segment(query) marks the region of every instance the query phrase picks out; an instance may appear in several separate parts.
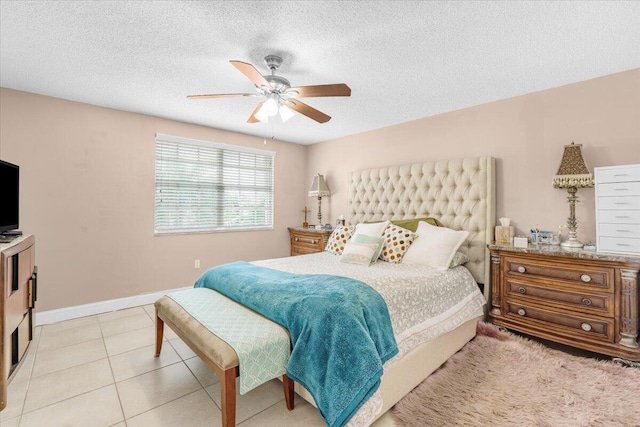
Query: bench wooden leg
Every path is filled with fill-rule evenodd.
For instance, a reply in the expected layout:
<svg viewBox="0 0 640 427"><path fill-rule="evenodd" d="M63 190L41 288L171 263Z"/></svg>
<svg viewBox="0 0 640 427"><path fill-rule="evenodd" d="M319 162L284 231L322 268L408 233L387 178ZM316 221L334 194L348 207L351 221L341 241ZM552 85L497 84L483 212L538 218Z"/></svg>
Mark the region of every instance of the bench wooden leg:
<svg viewBox="0 0 640 427"><path fill-rule="evenodd" d="M283 384L286 406L289 411L294 410L294 383L285 373L283 376Z"/></svg>
<svg viewBox="0 0 640 427"><path fill-rule="evenodd" d="M162 319L156 314L156 348L155 357L159 357L160 356L163 340L164 323Z"/></svg>
<svg viewBox="0 0 640 427"><path fill-rule="evenodd" d="M224 371L224 378L220 378L221 401L222 421L222 427L235 427L236 397L236 368L232 368Z"/></svg>

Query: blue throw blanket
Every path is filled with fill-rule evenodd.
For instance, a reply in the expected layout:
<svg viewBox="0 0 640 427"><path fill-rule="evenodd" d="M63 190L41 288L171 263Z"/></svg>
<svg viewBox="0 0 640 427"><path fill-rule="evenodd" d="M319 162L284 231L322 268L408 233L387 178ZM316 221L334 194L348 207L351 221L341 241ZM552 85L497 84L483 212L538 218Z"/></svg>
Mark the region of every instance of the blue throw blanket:
<svg viewBox="0 0 640 427"><path fill-rule="evenodd" d="M206 287L217 291L263 315L288 329L291 335L293 348L287 367L287 376L304 386L312 395L327 425L331 427L344 425L377 389L383 372L382 365L398 352L386 303L374 289L362 282L344 277L328 275L298 275L257 266L244 262L236 262L212 268L196 281L195 287Z"/></svg>

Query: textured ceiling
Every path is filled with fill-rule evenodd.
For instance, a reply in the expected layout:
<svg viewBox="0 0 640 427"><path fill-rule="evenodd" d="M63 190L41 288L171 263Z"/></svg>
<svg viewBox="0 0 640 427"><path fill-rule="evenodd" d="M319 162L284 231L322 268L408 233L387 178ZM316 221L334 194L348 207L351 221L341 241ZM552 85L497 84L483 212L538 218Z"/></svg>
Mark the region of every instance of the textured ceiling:
<svg viewBox="0 0 640 427"><path fill-rule="evenodd" d="M211 2L183 1L0 1L0 85L9 88L261 136L305 144L337 138L466 107L640 67L640 1L532 2L273 1ZM351 98L306 98L305 102L333 117L323 125L298 114L286 124L246 124L259 99L186 100L186 94L252 92L253 84L227 61L234 59L252 63L267 75L262 57L278 53L285 61L278 72L295 86L346 82L352 89Z"/></svg>

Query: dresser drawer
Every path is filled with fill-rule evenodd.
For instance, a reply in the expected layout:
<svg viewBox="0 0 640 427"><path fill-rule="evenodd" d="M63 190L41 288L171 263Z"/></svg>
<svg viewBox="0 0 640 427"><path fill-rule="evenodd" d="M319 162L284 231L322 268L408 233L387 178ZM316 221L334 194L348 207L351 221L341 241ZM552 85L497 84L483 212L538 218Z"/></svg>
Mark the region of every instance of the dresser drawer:
<svg viewBox="0 0 640 427"><path fill-rule="evenodd" d="M598 222L601 223L628 224L640 224L640 210L600 210L597 212L598 216Z"/></svg>
<svg viewBox="0 0 640 427"><path fill-rule="evenodd" d="M635 182L630 182L608 183L599 183L596 188L598 196L620 196L635 195L640 194L640 181Z"/></svg>
<svg viewBox="0 0 640 427"><path fill-rule="evenodd" d="M581 266L573 268L567 267L561 267L556 263L539 261L533 262L528 260L515 257L504 257L506 273L510 276L507 279L522 280L526 277L541 279L552 279L558 281L562 281L567 284L584 289L588 289L613 292L613 286L614 280L613 269L601 267Z"/></svg>
<svg viewBox="0 0 640 427"><path fill-rule="evenodd" d="M605 342L614 342L614 323L613 319L602 319L583 316L578 313L568 312L561 313L508 300L506 304L507 308L506 317L522 322L536 324L543 328L547 325L553 325L553 333L570 337L580 336Z"/></svg>
<svg viewBox="0 0 640 427"><path fill-rule="evenodd" d="M572 292L562 289L555 289L552 285L546 284L542 286L538 286L527 283L507 279L506 284L507 288L505 291L508 296L523 300L532 299L540 303L561 305L567 310L577 310L602 316L613 317L614 313L614 301L613 294L603 293L595 294L597 293Z"/></svg>
<svg viewBox="0 0 640 427"><path fill-rule="evenodd" d="M601 183L623 182L640 181L640 165L627 165L623 166L619 166L612 168L603 167L599 168L595 168L595 176L596 182Z"/></svg>
<svg viewBox="0 0 640 427"><path fill-rule="evenodd" d="M598 196L598 209L602 211L603 210L640 210L640 196L626 196L606 197Z"/></svg>
<svg viewBox="0 0 640 427"><path fill-rule="evenodd" d="M606 252L628 254L640 254L640 238L625 238L607 237L601 236L599 239L597 248L599 252Z"/></svg>
<svg viewBox="0 0 640 427"><path fill-rule="evenodd" d="M607 237L634 238L640 238L640 224L618 224L601 223L599 226L599 230L600 236Z"/></svg>

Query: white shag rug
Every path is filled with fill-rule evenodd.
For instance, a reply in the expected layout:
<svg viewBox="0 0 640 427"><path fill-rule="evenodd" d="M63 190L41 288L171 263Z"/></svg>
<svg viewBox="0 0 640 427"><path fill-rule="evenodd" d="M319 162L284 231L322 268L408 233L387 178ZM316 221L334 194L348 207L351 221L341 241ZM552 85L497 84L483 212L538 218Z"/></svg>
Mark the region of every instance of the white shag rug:
<svg viewBox="0 0 640 427"><path fill-rule="evenodd" d="M391 409L406 427L452 426L495 427L531 426L540 427L640 427L640 368L624 367L612 362L570 355L516 335L498 330L495 326L481 322L478 326L478 335L435 372Z"/></svg>

